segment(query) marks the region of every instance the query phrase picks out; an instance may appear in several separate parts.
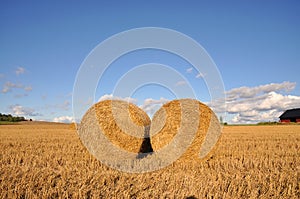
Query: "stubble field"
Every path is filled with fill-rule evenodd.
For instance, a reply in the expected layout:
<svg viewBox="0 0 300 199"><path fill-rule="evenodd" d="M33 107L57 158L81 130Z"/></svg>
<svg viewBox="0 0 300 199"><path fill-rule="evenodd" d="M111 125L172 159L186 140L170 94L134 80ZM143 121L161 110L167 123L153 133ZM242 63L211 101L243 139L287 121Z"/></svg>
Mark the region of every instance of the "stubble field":
<svg viewBox="0 0 300 199"><path fill-rule="evenodd" d="M88 152L81 143L76 131L71 129L70 125L41 123L32 122L19 125L0 125L0 198L189 198L300 198L300 125L254 126L228 126L224 127L222 136L212 157L199 163L183 162L152 173L136 174L123 173L109 168L103 165L92 156Z"/></svg>

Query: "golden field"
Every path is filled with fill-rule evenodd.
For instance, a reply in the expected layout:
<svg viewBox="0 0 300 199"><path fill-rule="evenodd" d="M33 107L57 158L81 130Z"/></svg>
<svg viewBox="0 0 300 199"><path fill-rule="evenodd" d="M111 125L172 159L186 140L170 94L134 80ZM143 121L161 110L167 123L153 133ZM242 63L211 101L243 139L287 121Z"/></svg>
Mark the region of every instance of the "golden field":
<svg viewBox="0 0 300 199"><path fill-rule="evenodd" d="M76 131L71 129L71 125L29 122L17 125L0 125L0 198L300 198L300 125L254 126L225 126L220 140L211 158L196 164L189 162L183 162L152 173L136 174L123 173L109 168L103 165L92 156L88 152L81 143Z"/></svg>

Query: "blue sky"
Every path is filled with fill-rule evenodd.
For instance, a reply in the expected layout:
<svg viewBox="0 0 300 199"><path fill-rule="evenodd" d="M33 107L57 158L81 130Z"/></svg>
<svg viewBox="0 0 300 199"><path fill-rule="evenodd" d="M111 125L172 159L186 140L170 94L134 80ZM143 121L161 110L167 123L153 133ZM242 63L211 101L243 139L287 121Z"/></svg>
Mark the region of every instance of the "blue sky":
<svg viewBox="0 0 300 199"><path fill-rule="evenodd" d="M46 2L36 1L1 1L0 12L0 84L1 88L0 99L0 112L23 116L39 120L58 121L69 121L72 116L72 92L75 78L80 66L88 54L101 42L113 35L133 28L150 27L159 27L172 29L187 35L195 40L204 47L216 64L223 79L226 92L229 97L227 104L228 108L228 116L225 120L231 123L252 123L264 120L275 120L282 111L288 108L300 107L300 63L299 59L300 45L300 1L268 1L261 1L136 1L119 2L115 1L50 1ZM208 103L210 99L204 83L205 74L200 74L182 59L164 52L147 50L142 52L131 53L117 60L108 72L95 94L95 99L111 96L112 86L126 71L138 64L153 62L169 65L184 75L196 90L198 99ZM173 95L168 91L156 85L150 85L138 90L134 95L129 97L136 98L138 104L143 107L149 107L147 103L158 104L166 99L172 99ZM217 109L216 104L210 105ZM125 65L122 70L119 65Z"/></svg>

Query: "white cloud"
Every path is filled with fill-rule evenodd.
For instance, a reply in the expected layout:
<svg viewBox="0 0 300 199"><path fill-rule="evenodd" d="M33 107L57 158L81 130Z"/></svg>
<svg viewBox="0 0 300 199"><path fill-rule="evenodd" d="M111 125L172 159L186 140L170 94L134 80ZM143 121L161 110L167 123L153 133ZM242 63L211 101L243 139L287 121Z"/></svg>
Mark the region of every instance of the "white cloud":
<svg viewBox="0 0 300 199"><path fill-rule="evenodd" d="M5 93L6 93L12 90L8 87L3 87L2 91L0 92Z"/></svg>
<svg viewBox="0 0 300 199"><path fill-rule="evenodd" d="M2 90L2 93L6 93L11 91L13 87L14 88L23 88L24 86L23 85L18 83L18 84L13 83L9 81L5 83Z"/></svg>
<svg viewBox="0 0 300 199"><path fill-rule="evenodd" d="M252 98L257 95L260 94L264 93L268 93L272 91L276 92L277 91L283 91L288 92L294 90L296 83L294 82L284 82L282 83L272 83L258 86L254 87L242 87L231 89L231 90L226 92L227 98L229 100L235 100L239 98Z"/></svg>
<svg viewBox="0 0 300 199"><path fill-rule="evenodd" d="M253 111L253 113L252 114L248 112L242 112L235 115L234 116L231 121L233 123L245 123L247 124L252 123L265 122L272 121L270 122L277 121L278 119L278 118L282 112L280 112L276 110L271 110L262 112L257 111Z"/></svg>
<svg viewBox="0 0 300 199"><path fill-rule="evenodd" d="M186 69L187 74L188 73L192 73L193 71L193 67Z"/></svg>
<svg viewBox="0 0 300 199"><path fill-rule="evenodd" d="M142 105L138 106L142 109L148 114L151 116L164 104L170 100L163 98L161 98L157 100L150 98L146 99L145 99Z"/></svg>
<svg viewBox="0 0 300 199"><path fill-rule="evenodd" d="M216 113L221 114L226 111L229 119L226 120L226 122L233 123L256 123L266 121L277 121L279 116L286 110L300 107L300 96L291 95L286 93L295 89L297 83L285 82L280 83L274 83L262 85L254 87L245 87L235 88L230 90L225 93L229 96L226 100L225 107L224 106L224 101L220 100L213 102L207 103ZM141 108L151 116L165 103L170 100L163 98L157 99L147 98L143 103L139 103ZM100 100L109 99L122 99L111 95L105 95L100 98ZM124 98L129 99L135 103L138 101L132 98Z"/></svg>
<svg viewBox="0 0 300 199"><path fill-rule="evenodd" d="M13 88L19 89L23 89L28 92L31 91L32 91L32 87L30 86L24 86L23 84L17 83L13 83L9 81L7 81L4 85L1 92L3 93L7 93L11 91L12 91Z"/></svg>
<svg viewBox="0 0 300 199"><path fill-rule="evenodd" d="M9 109L12 111L13 115L24 116L37 116L41 115L39 113L35 113L35 110L33 108L25 107L24 107L18 104L14 105L9 106Z"/></svg>
<svg viewBox="0 0 300 199"><path fill-rule="evenodd" d="M205 75L203 73L199 72L196 76L196 78L204 78Z"/></svg>
<svg viewBox="0 0 300 199"><path fill-rule="evenodd" d="M118 100L122 100L132 103L136 104L137 102L137 100L133 98L129 97L122 98L122 97L113 96L113 94L106 94L102 96L101 96L98 101L109 100L113 100L111 99Z"/></svg>
<svg viewBox="0 0 300 199"><path fill-rule="evenodd" d="M174 85L176 86L180 86L187 85L187 82L185 81L179 81Z"/></svg>
<svg viewBox="0 0 300 199"><path fill-rule="evenodd" d="M21 67L18 67L15 72L17 76L18 75L26 73L25 72L25 68Z"/></svg>
<svg viewBox="0 0 300 199"><path fill-rule="evenodd" d="M74 120L72 116L61 116L59 117L55 117L53 120L53 122L66 123L70 123L74 122Z"/></svg>
<svg viewBox="0 0 300 199"><path fill-rule="evenodd" d="M287 92L292 91L295 87L297 83L285 82L281 83L274 83L252 87L245 87L235 88L227 92L228 97L226 102L227 112L233 116L231 123L254 123L266 121L277 121L279 116L286 110L300 107L300 96L289 95L287 94L281 93L282 91ZM217 103L212 106L218 107Z"/></svg>
<svg viewBox="0 0 300 199"><path fill-rule="evenodd" d="M146 98L141 105L138 106L145 111L145 112L151 116L165 103L169 101L168 99L162 98L158 99ZM127 97L123 98L114 96L111 94L107 94L102 96L99 98L99 101L115 99L119 100L123 100L132 103L137 104L138 100L130 97Z"/></svg>

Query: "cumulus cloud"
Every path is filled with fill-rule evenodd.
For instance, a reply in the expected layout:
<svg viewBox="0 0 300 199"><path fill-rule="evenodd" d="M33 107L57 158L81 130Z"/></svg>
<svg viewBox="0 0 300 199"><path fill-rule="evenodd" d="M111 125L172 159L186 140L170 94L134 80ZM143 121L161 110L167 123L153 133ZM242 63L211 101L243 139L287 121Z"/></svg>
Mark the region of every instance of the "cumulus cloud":
<svg viewBox="0 0 300 199"><path fill-rule="evenodd" d="M9 81L7 81L4 85L1 92L3 93L7 93L11 91L13 90L11 89L23 89L28 92L32 91L32 87L30 86L24 86L23 84L17 83L13 83Z"/></svg>
<svg viewBox="0 0 300 199"><path fill-rule="evenodd" d="M138 106L142 109L148 114L151 116L165 103L169 101L169 100L164 98L156 99L148 98L146 99ZM114 96L111 94L106 94L99 98L99 101L115 99L119 100L123 100L132 103L137 104L138 102L138 100L130 97L127 97L123 98Z"/></svg>
<svg viewBox="0 0 300 199"><path fill-rule="evenodd" d="M32 108L26 107L24 107L18 104L13 105L9 106L9 109L12 111L13 115L24 116L40 116L41 114L34 112L36 111Z"/></svg>
<svg viewBox="0 0 300 199"><path fill-rule="evenodd" d="M286 110L300 107L300 96L297 96L286 94L294 89L295 89L296 83L288 82L281 83L274 83L262 85L254 87L245 87L235 88L226 92L227 94L227 99L226 106L227 112L233 116L232 120L229 122L236 123L254 123L266 121L277 121L279 116ZM218 106L218 104L213 104L212 102L213 106Z"/></svg>
<svg viewBox="0 0 300 199"><path fill-rule="evenodd" d="M296 83L294 82L285 82L281 83L272 83L258 86L254 87L242 87L231 89L231 90L226 92L227 98L227 100L235 100L241 98L252 98L260 94L267 93L269 93L273 91L276 92L284 91L287 92L291 91L295 89Z"/></svg>
<svg viewBox="0 0 300 199"><path fill-rule="evenodd" d="M102 96L101 96L98 101L109 100L113 100L111 99L118 100L122 100L132 103L136 104L137 102L137 100L133 98L129 97L122 98L122 97L113 96L113 94L106 94Z"/></svg>
<svg viewBox="0 0 300 199"><path fill-rule="evenodd" d="M53 120L53 122L66 123L70 123L74 122L74 118L71 116L61 116L59 117L55 117Z"/></svg>
<svg viewBox="0 0 300 199"><path fill-rule="evenodd" d="M16 75L24 74L25 72L25 68L22 67L18 67L15 71Z"/></svg>
<svg viewBox="0 0 300 199"><path fill-rule="evenodd" d="M157 100L150 98L146 99L145 99L142 105L138 106L142 109L148 114L151 116L165 103L169 101L168 99L162 98L161 98Z"/></svg>
<svg viewBox="0 0 300 199"><path fill-rule="evenodd" d="M276 109L277 110L282 111L289 108L296 107L300 106L300 96L287 95L281 94L273 91L266 94L260 96L256 96L250 99L240 99L232 101L227 102L227 112L230 113L236 113L253 110L264 111Z"/></svg>
<svg viewBox="0 0 300 199"><path fill-rule="evenodd" d="M286 110L300 107L300 96L292 95L287 93L295 89L297 83L289 82L283 82L281 83L273 83L251 87L241 87L232 89L226 92L227 95L225 104L223 100L217 100L206 104L213 109L216 113L221 115L225 112L227 112L227 118L226 122L233 123L256 123L266 121L277 121L279 116ZM164 98L156 99L149 98L140 103L140 107L151 116L165 103L170 100ZM108 99L122 99L111 95L105 95L100 98L101 100ZM132 102L137 103L137 99L127 98Z"/></svg>
<svg viewBox="0 0 300 199"><path fill-rule="evenodd" d="M23 85L18 83L18 84L13 83L9 81L5 83L2 90L2 93L6 93L11 91L13 87L14 88L23 88Z"/></svg>
<svg viewBox="0 0 300 199"><path fill-rule="evenodd" d="M6 87L4 86L1 92L3 93L7 93L8 92L12 90L8 87Z"/></svg>
<svg viewBox="0 0 300 199"><path fill-rule="evenodd" d="M193 71L193 67L186 69L187 74L188 73L192 73Z"/></svg>
<svg viewBox="0 0 300 199"><path fill-rule="evenodd" d="M281 114L281 113L276 110L272 110L261 112L253 110L254 111L248 112L242 112L235 115L234 116L231 121L233 123L254 123L262 122L267 121L277 121L278 116Z"/></svg>

